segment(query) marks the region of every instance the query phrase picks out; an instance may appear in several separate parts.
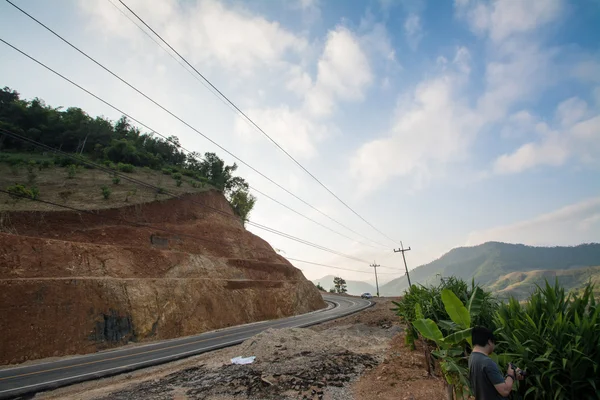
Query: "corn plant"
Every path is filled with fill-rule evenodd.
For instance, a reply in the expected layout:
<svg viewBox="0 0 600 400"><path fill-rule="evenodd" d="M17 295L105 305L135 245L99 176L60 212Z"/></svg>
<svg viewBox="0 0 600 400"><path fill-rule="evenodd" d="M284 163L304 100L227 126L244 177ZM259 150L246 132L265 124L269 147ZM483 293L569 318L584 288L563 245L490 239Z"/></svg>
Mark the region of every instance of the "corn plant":
<svg viewBox="0 0 600 400"><path fill-rule="evenodd" d="M429 318L436 322L445 321L450 319L442 299L441 292L445 289L449 289L465 304L469 301L473 294L477 291L478 287L472 279L470 287L463 279L454 277L440 278L440 283L436 286L431 286L427 287L420 285L413 285L405 293L401 301L393 303L397 306L393 309L403 322L407 323L409 327L407 331L406 340L407 345L414 347L414 339L418 336L416 331L411 324L416 319L415 310L417 303L421 308L424 318ZM478 312L474 317L473 326L478 325L494 329L493 319L498 306L497 302L490 292L482 291L478 295L481 299ZM442 322L440 328L444 334L448 334L454 331L452 327Z"/></svg>
<svg viewBox="0 0 600 400"><path fill-rule="evenodd" d="M581 296L570 296L556 281L553 287L547 281L544 287L538 287L525 304L521 304L513 298L506 304L501 305L497 315L499 347L505 351L505 356L512 359L519 367L527 370L527 377L524 385L520 385L518 395L526 399L600 399L600 310L593 296L593 286L588 283Z"/></svg>
<svg viewBox="0 0 600 400"><path fill-rule="evenodd" d="M418 303L415 307L415 319L412 324L423 337L434 342L438 348L430 353L439 360L443 375L449 387L449 398L453 388L457 396L463 397L467 394L465 388L469 387L467 368L467 345L472 348L471 337L472 321L476 319L481 312L485 297L485 292L480 288L476 286L466 306L451 289L443 289L440 294L445 310L450 319L436 322L429 318L424 318L421 306ZM452 333L448 333L445 337L440 328Z"/></svg>

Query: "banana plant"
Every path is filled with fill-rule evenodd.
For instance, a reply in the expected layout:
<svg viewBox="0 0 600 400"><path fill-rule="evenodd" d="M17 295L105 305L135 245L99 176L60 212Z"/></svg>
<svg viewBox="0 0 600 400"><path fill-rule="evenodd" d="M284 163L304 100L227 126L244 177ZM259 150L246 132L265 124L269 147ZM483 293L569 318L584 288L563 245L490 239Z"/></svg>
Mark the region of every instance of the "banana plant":
<svg viewBox="0 0 600 400"><path fill-rule="evenodd" d="M464 397L465 393L464 388L469 386L467 375L466 344L472 347L471 336L471 322L480 312L484 294L482 288L476 287L466 305L449 289L442 290L441 297L446 311L452 321L440 321L436 322L428 318L423 318L423 314L419 303L415 307L415 319L412 324L423 337L436 343L437 349L431 354L438 359L445 379L449 387L448 398L455 392L457 396ZM440 329L440 326L451 333L445 336Z"/></svg>

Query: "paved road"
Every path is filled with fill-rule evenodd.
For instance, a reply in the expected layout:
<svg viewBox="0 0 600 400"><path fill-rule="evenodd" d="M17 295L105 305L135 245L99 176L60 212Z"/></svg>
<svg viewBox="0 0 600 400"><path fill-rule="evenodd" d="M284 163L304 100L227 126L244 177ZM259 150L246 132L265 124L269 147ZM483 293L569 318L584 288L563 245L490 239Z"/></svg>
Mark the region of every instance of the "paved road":
<svg viewBox="0 0 600 400"><path fill-rule="evenodd" d="M194 336L164 341L123 349L119 349L80 356L58 361L0 370L0 399L12 398L85 381L118 374L187 357L209 351L237 344L269 328L304 327L334 319L360 311L373 305L370 301L348 297L324 295L324 299L329 303L329 309L282 319L266 321L209 332Z"/></svg>

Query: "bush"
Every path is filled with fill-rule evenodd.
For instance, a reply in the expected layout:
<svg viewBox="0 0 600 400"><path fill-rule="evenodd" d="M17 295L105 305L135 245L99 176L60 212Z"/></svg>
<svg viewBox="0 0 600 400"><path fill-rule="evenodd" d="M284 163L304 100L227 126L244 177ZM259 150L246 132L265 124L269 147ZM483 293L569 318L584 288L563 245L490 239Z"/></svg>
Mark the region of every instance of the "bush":
<svg viewBox="0 0 600 400"><path fill-rule="evenodd" d="M112 165L112 162L109 160L104 160L103 162L104 166L109 167L109 169Z"/></svg>
<svg viewBox="0 0 600 400"><path fill-rule="evenodd" d="M179 187L181 186L183 182L182 179L177 179L176 182L176 186Z"/></svg>
<svg viewBox="0 0 600 400"><path fill-rule="evenodd" d="M103 197L106 200L108 200L111 194L111 189L106 186L102 186L101 189Z"/></svg>
<svg viewBox="0 0 600 400"><path fill-rule="evenodd" d="M30 188L20 184L16 184L7 187L7 192L9 192L10 196L16 199L27 198L31 198L29 199L35 200L39 198L39 189L34 186Z"/></svg>
<svg viewBox="0 0 600 400"><path fill-rule="evenodd" d="M36 162L34 160L30 160L27 164L27 170L29 174L31 174L33 173L36 166Z"/></svg>
<svg viewBox="0 0 600 400"><path fill-rule="evenodd" d="M183 175L189 177L194 177L195 173L193 170L186 169L185 168L182 172Z"/></svg>
<svg viewBox="0 0 600 400"><path fill-rule="evenodd" d="M587 284L581 296L566 295L564 289L556 281L553 287L546 282L545 287L538 287L525 304L521 304L513 298L506 304L501 305L497 314L496 323L500 327L496 333L499 340L498 347L506 352L505 357L510 359L518 366L527 371L527 378L519 387L518 393L526 399L597 399L600 388L600 310L593 296L593 285Z"/></svg>
<svg viewBox="0 0 600 400"><path fill-rule="evenodd" d="M72 164L70 164L67 168L68 174L68 178L71 179L75 178L76 172L77 174L77 169L76 165Z"/></svg>
<svg viewBox="0 0 600 400"><path fill-rule="evenodd" d="M164 188L160 187L157 188L157 193L160 194L165 194L166 192L166 190Z"/></svg>
<svg viewBox="0 0 600 400"><path fill-rule="evenodd" d="M182 174L180 173L174 173L171 175L173 179L177 180L181 180L182 178Z"/></svg>
<svg viewBox="0 0 600 400"><path fill-rule="evenodd" d="M112 180L113 184L117 185L119 184L121 180L119 176L115 174L114 173Z"/></svg>
<svg viewBox="0 0 600 400"><path fill-rule="evenodd" d="M67 157L55 156L54 159L54 164L59 166L62 167L67 167L74 164L71 158Z"/></svg>
<svg viewBox="0 0 600 400"><path fill-rule="evenodd" d="M46 160L42 161L41 165L44 169L48 169L51 165L51 162L49 160Z"/></svg>
<svg viewBox="0 0 600 400"><path fill-rule="evenodd" d="M117 169L122 172L129 173L133 173L134 171L134 166L131 164L122 163L118 163L117 165Z"/></svg>
<svg viewBox="0 0 600 400"><path fill-rule="evenodd" d="M172 170L168 168L163 168L162 171L162 173L166 175L170 175L172 174Z"/></svg>
<svg viewBox="0 0 600 400"><path fill-rule="evenodd" d="M10 156L6 158L6 162L11 166L17 166L23 164L25 164L25 160L23 157L17 156Z"/></svg>
<svg viewBox="0 0 600 400"><path fill-rule="evenodd" d="M32 185L35 181L37 177L37 175L32 171L27 174L28 184Z"/></svg>

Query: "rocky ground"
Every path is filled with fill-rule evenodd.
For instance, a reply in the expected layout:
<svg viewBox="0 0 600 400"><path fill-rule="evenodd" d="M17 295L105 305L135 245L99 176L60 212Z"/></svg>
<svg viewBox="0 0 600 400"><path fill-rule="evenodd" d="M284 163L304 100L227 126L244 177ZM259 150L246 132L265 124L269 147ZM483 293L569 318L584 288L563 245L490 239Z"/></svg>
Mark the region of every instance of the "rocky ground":
<svg viewBox="0 0 600 400"><path fill-rule="evenodd" d="M371 399L443 399L443 382L438 378L428 377L424 369L423 354L419 349L411 352L404 346L403 329L390 309L392 305L390 299L378 299L376 306L364 312L307 329L270 329L237 346L133 373L77 385L38 395L35 399L80 399L84 400L133 399L209 399L222 400L245 399L322 399L326 400ZM232 365L230 359L237 356L256 356L255 362L248 365Z"/></svg>

